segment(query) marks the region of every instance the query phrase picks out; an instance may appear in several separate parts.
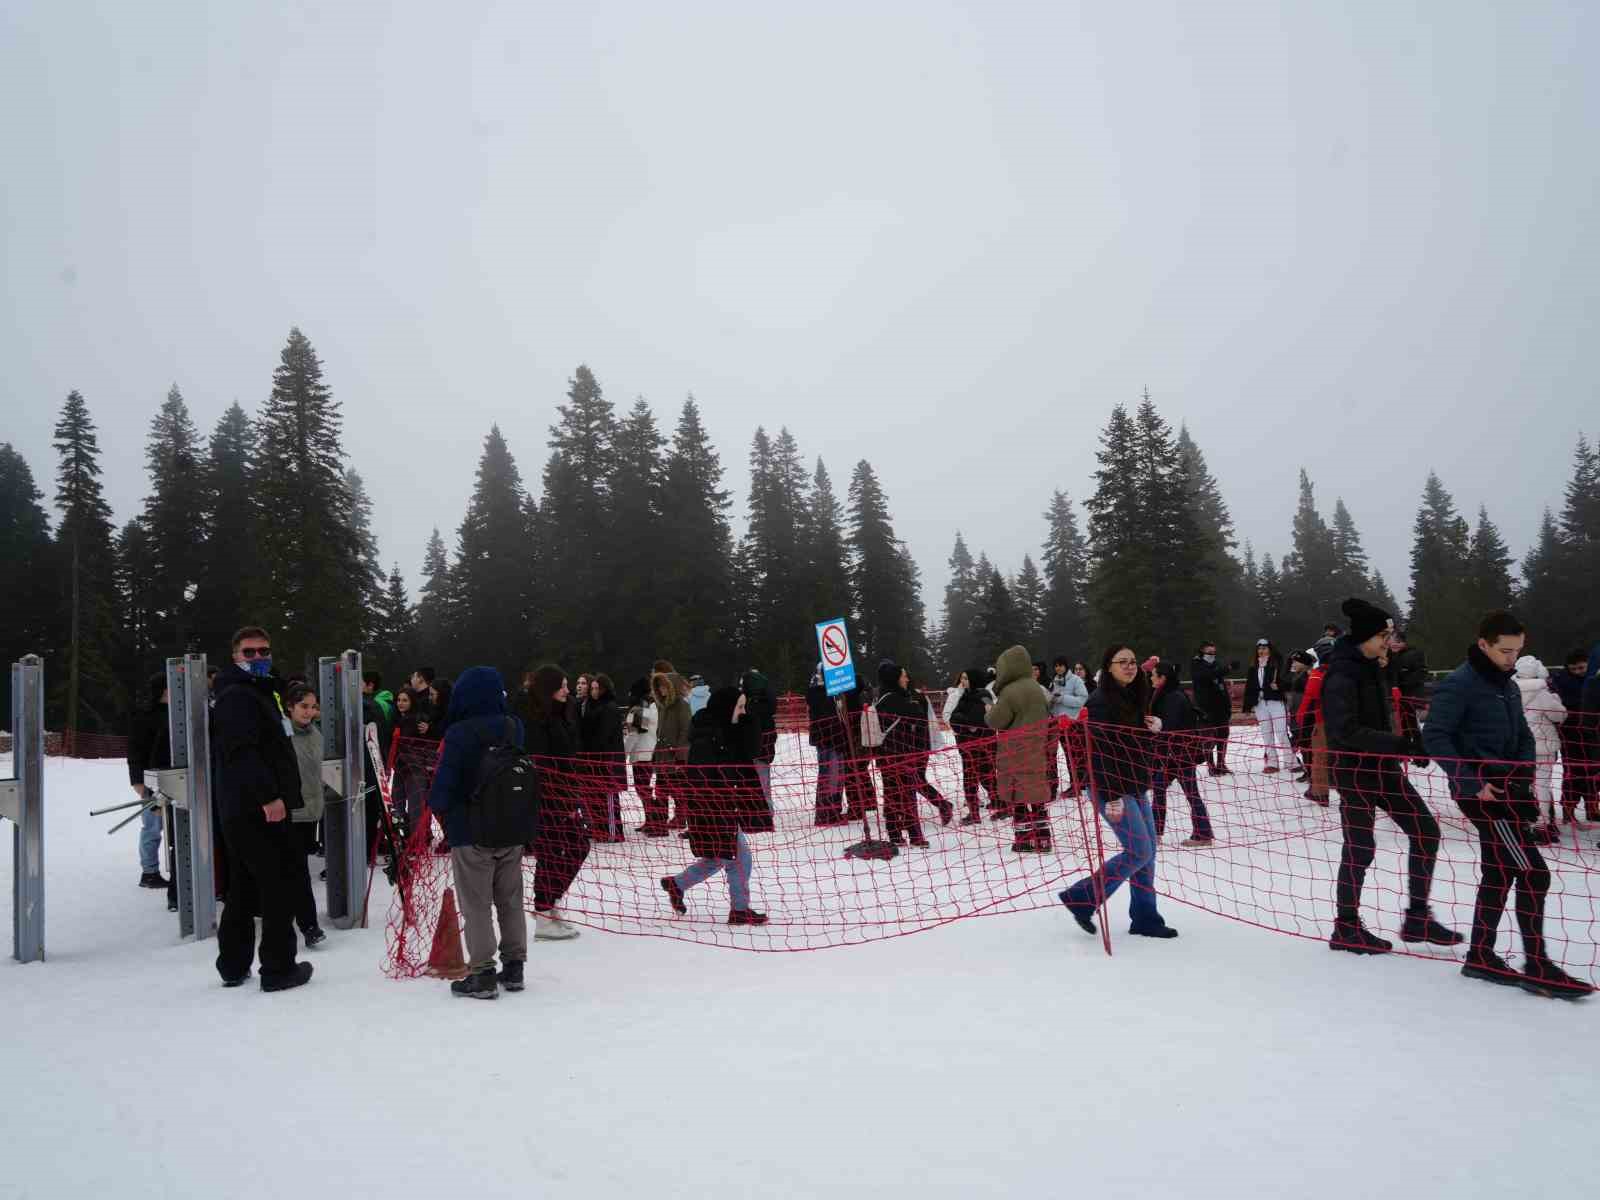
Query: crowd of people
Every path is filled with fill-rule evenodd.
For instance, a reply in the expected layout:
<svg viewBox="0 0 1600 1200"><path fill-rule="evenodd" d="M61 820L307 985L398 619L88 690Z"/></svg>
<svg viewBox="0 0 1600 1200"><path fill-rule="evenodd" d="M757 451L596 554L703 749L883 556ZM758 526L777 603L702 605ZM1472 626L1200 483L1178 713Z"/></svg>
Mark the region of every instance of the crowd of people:
<svg viewBox="0 0 1600 1200"><path fill-rule="evenodd" d="M1343 605L1349 630L1330 624L1313 645L1285 657L1264 637L1246 668L1220 661L1214 641L1197 647L1187 687L1177 662L1109 645L1092 672L1082 660L1034 661L1021 645L958 673L938 708L899 663L880 662L875 680L829 696L819 665L806 694L808 739L816 754L815 826L877 821L894 853L928 847L921 803L949 826L956 810L928 775L948 728L961 763L964 825L1009 820L1014 854L1051 853L1050 804L1082 790L1117 840L1120 851L1059 895L1070 916L1089 934L1108 897L1130 883L1130 934L1166 940L1179 936L1160 913L1154 872L1175 783L1190 809L1185 851L1217 844L1197 769L1226 777L1234 707L1229 675L1243 673L1242 705L1259 727L1262 773L1293 772L1312 804L1339 804L1342 839L1330 948L1379 955L1394 947L1361 922L1361 898L1381 811L1407 836L1407 907L1400 940L1452 947L1468 939L1435 919L1429 901L1441 830L1406 769L1439 761L1457 806L1479 834L1482 876L1463 974L1567 999L1594 990L1557 967L1543 947L1543 908L1550 875L1538 851L1561 823L1598 818L1600 687L1593 655L1569 654L1556 678L1524 651L1525 631L1510 613L1488 614L1463 664L1431 689L1425 661L1388 614L1356 598ZM759 670L718 689L660 659L620 696L610 675L546 665L527 671L513 694L495 668L472 666L452 684L424 666L392 693L375 671L364 678L363 712L393 764L390 807L368 803L368 847L396 856L408 829L436 853L448 853L465 927L467 975L450 986L459 995L482 998L521 989L528 941L521 859L534 857L533 940L566 941L579 935L559 906L596 845L627 840L621 797L631 789L644 807L640 836L685 838L690 862L659 881L667 912L687 914L693 888L720 872L728 878L729 926L761 926L768 917L751 906L752 835L773 829L772 766L777 744L776 696ZM310 874L324 802L318 696L307 680L274 676L267 631L248 626L233 637L232 662L214 675L212 720L219 826L229 865L216 968L228 987L247 980L259 916L262 989L294 988L311 977L311 964L296 961L296 925L308 950L323 941ZM164 681L151 680L152 706L129 739L130 781L142 793L144 769L167 763ZM1495 934L1511 893L1524 951L1520 972L1495 953ZM171 887L159 873L160 817L140 836L141 887ZM435 770L396 750L408 741L439 747ZM1563 760L1559 797L1551 766Z"/></svg>

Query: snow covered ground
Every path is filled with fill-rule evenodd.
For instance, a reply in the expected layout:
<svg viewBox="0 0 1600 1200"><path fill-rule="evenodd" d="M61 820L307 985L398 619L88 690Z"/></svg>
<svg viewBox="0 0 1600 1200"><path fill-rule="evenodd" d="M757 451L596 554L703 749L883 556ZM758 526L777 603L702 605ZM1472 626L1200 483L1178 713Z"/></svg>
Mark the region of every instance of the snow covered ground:
<svg viewBox="0 0 1600 1200"><path fill-rule="evenodd" d="M1183 936L1170 943L1118 936L1111 959L1056 908L959 921L908 937L813 953L751 955L669 940L588 933L572 944L534 944L527 991L489 1004L454 1001L440 981L390 982L380 972L388 897L379 878L370 930L331 933L310 987L282 995L222 989L211 965L215 943L181 944L160 893L138 890L134 828L110 837L88 808L127 796L121 763L50 760L47 766L47 963L0 965L0 1078L6 1086L0 1197L563 1195L576 1197L1123 1196L1543 1196L1587 1191L1600 1062L1600 999L1573 1006L1462 980L1451 966L1403 958L1359 959L1172 903L1162 905ZM10 837L0 839L0 878L10 880ZM1120 896L1111 903L1116 934L1126 928Z"/></svg>

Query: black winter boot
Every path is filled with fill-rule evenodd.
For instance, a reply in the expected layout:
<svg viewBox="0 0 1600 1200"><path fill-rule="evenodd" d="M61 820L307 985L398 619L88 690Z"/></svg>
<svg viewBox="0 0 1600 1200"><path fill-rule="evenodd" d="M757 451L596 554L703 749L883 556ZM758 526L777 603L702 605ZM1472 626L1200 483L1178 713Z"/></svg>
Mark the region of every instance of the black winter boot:
<svg viewBox="0 0 1600 1200"><path fill-rule="evenodd" d="M753 910L743 910L731 909L727 919L727 925L740 926L758 926L766 924L768 920L767 915Z"/></svg>
<svg viewBox="0 0 1600 1200"><path fill-rule="evenodd" d="M521 960L503 962L497 981L507 992L519 992L524 990L524 975L525 963Z"/></svg>
<svg viewBox="0 0 1600 1200"><path fill-rule="evenodd" d="M261 977L260 987L263 992L276 992L296 988L308 983L313 973L313 965L308 962L298 962L287 974Z"/></svg>
<svg viewBox="0 0 1600 1200"><path fill-rule="evenodd" d="M1524 971L1518 982L1523 989L1531 993L1551 998L1574 1000L1584 998L1595 991L1595 986L1567 974L1546 957L1527 959Z"/></svg>
<svg viewBox="0 0 1600 1200"><path fill-rule="evenodd" d="M491 966L450 984L452 996L492 1000L498 997L498 979L496 971Z"/></svg>
<svg viewBox="0 0 1600 1200"><path fill-rule="evenodd" d="M1392 951L1392 943L1373 934L1358 922L1351 924L1336 924L1329 942L1330 949L1344 951L1357 954L1373 955L1386 953Z"/></svg>
<svg viewBox="0 0 1600 1200"><path fill-rule="evenodd" d="M1516 972L1502 959L1491 950L1471 950L1468 954L1460 973L1465 977L1505 986L1517 987L1522 985L1522 977Z"/></svg>
<svg viewBox="0 0 1600 1200"><path fill-rule="evenodd" d="M674 877L662 877L659 884L667 894L672 907L678 914L686 914L688 911L682 890Z"/></svg>
<svg viewBox="0 0 1600 1200"><path fill-rule="evenodd" d="M1463 935L1442 925L1433 918L1430 911L1426 908L1419 912L1408 912L1400 932L1401 941L1412 944L1423 943L1446 946L1458 945L1465 940Z"/></svg>
<svg viewBox="0 0 1600 1200"><path fill-rule="evenodd" d="M138 886L146 889L166 889L169 885L169 881L160 875L159 871L153 872L142 872Z"/></svg>

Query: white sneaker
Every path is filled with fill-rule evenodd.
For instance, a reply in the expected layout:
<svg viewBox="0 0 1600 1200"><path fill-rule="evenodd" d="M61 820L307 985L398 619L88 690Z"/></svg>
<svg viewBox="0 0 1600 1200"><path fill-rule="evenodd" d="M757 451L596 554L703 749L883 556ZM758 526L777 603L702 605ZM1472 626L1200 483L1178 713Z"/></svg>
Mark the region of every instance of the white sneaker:
<svg viewBox="0 0 1600 1200"><path fill-rule="evenodd" d="M580 936L580 930L557 916L558 910L551 910L550 914L536 912L534 916L535 930L535 940L570 940Z"/></svg>

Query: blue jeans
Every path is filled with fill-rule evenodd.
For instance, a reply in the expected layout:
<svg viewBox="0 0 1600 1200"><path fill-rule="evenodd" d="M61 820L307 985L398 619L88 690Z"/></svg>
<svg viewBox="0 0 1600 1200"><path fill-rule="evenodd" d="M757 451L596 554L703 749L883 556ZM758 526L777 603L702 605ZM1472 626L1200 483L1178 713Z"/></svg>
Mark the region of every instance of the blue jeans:
<svg viewBox="0 0 1600 1200"><path fill-rule="evenodd" d="M161 809L157 806L142 813L139 840L139 850L141 869L143 873L160 873L160 858L159 854L162 836L163 824Z"/></svg>
<svg viewBox="0 0 1600 1200"><path fill-rule="evenodd" d="M683 892L721 871L727 871L731 909L741 911L749 910L749 882L752 866L752 859L748 841L741 831L735 834L737 850L735 859L700 858L675 877L679 887Z"/></svg>
<svg viewBox="0 0 1600 1200"><path fill-rule="evenodd" d="M1123 813L1119 821L1108 821L1122 847L1122 852L1108 860L1101 869L1074 884L1066 890L1065 899L1069 905L1097 905L1101 896L1109 898L1125 881L1131 880L1129 911L1131 922L1136 927L1163 923L1157 908L1154 886L1157 838L1150 803L1142 796L1127 795L1122 797ZM1098 793L1093 797L1097 811L1104 817L1107 799Z"/></svg>

